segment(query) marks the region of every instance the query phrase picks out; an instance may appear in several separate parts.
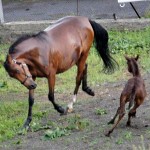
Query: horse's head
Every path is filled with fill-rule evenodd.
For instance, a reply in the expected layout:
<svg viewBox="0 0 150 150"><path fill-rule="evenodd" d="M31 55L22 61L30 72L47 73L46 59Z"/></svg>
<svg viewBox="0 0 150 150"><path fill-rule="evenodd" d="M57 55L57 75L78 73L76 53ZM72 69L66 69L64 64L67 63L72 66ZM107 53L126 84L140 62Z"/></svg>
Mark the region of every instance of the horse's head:
<svg viewBox="0 0 150 150"><path fill-rule="evenodd" d="M23 85L29 89L35 89L37 85L36 84L32 78L32 76L29 70L27 65L25 63L17 61L18 60L12 59L10 55L7 55L6 61L4 63L4 67L10 76L11 77L15 78L16 79L22 83Z"/></svg>
<svg viewBox="0 0 150 150"><path fill-rule="evenodd" d="M139 55L135 56L137 57L131 57L131 58L127 56L125 56L126 60L127 60L128 70L130 73L135 73L133 72L137 71L138 67L137 66L137 62L139 58Z"/></svg>

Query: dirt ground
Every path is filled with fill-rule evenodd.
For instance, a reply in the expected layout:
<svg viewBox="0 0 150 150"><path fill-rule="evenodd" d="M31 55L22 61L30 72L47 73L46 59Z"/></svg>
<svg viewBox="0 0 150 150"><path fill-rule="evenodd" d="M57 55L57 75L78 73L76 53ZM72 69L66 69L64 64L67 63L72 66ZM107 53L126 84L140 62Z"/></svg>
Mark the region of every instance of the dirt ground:
<svg viewBox="0 0 150 150"><path fill-rule="evenodd" d="M143 105L141 105L137 111L137 117L132 119L132 127L126 127L127 113L121 123L117 127L112 134L111 137L106 137L104 134L110 129L111 125L107 125L107 123L114 115L119 104L119 100L120 94L126 82L127 81L120 81L113 83L107 83L93 87L95 93L95 97L91 97L86 94L80 90L78 96L78 101L74 107L75 112L71 113L66 116L61 116L54 110L51 115L48 115L48 118L43 118L43 124L47 119L61 123L61 119L77 114L90 121L90 125L85 129L81 131L72 131L70 135L60 137L53 140L40 140L46 130L42 130L37 132L29 132L24 136L17 135L13 140L7 141L3 143L3 150L7 149L14 150L35 150L33 149L40 150L94 150L92 149L99 150L133 150L133 149L137 150L150 149L150 100L149 102L150 94L150 75L148 72L144 77L145 82L147 91L147 96ZM65 99L66 105L73 95L69 94L63 94L55 93L57 98L58 102ZM95 108L105 109L107 112L107 114L101 115L95 115ZM39 96L37 93L36 97L36 101L40 102L42 98L43 99L47 99L40 104L47 103L48 105L47 95L43 96ZM21 141L19 144L15 144L18 139ZM52 105L46 106L51 108L49 109L53 109Z"/></svg>

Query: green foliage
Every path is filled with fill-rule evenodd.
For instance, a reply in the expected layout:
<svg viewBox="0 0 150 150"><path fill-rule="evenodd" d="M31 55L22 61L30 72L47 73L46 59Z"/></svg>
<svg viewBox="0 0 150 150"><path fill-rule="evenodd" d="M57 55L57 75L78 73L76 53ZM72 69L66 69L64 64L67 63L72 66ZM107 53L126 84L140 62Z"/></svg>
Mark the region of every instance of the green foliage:
<svg viewBox="0 0 150 150"><path fill-rule="evenodd" d="M76 114L72 117L67 118L67 124L66 129L69 130L74 130L74 129L78 130L82 130L86 128L88 126L89 126L90 123L89 120L85 119L82 119L80 115Z"/></svg>
<svg viewBox="0 0 150 150"><path fill-rule="evenodd" d="M110 31L110 38L109 43L111 52L115 54L119 53L126 54L135 54L135 51L140 53L144 50L146 51L150 51L149 46L150 48L150 43L148 39L150 39L150 28L147 28L142 30L136 31L131 31L127 30L118 32L114 31Z"/></svg>
<svg viewBox="0 0 150 150"><path fill-rule="evenodd" d="M124 138L127 140L131 140L133 136L132 133L133 132L127 132L124 134Z"/></svg>
<svg viewBox="0 0 150 150"><path fill-rule="evenodd" d="M120 145L124 143L124 142L123 138L118 138L116 142L116 144Z"/></svg>
<svg viewBox="0 0 150 150"><path fill-rule="evenodd" d="M43 139L46 140L51 139L52 140L59 137L69 135L69 133L67 129L57 127L55 130L50 130L50 129L46 131L44 136Z"/></svg>
<svg viewBox="0 0 150 150"><path fill-rule="evenodd" d="M98 115L102 115L107 114L107 111L105 109L97 108L95 110L95 114Z"/></svg>
<svg viewBox="0 0 150 150"><path fill-rule="evenodd" d="M60 125L56 124L55 125L55 129L50 129L46 130L44 137L41 138L44 140L49 140L47 139L52 140L58 138L62 136L66 136L72 133L71 132L71 131L78 130L82 130L86 129L89 125L89 123L90 125L89 120L85 119L82 119L80 115L76 114L75 115L67 118L63 127L62 124L60 128ZM39 129L39 124L38 127Z"/></svg>
<svg viewBox="0 0 150 150"><path fill-rule="evenodd" d="M6 81L2 81L4 82L0 83L0 88L7 88L7 86L8 86Z"/></svg>

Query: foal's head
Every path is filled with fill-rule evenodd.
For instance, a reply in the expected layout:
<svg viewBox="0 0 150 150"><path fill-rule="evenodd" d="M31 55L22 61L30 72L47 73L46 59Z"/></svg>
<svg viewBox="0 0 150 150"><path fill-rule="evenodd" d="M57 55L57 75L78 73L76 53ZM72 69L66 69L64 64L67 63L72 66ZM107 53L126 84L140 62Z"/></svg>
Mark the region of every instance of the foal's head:
<svg viewBox="0 0 150 150"><path fill-rule="evenodd" d="M133 74L133 76L139 76L140 74L137 62L139 58L139 55L135 56L137 57L131 57L125 56L126 60L127 60L128 70L129 72Z"/></svg>
<svg viewBox="0 0 150 150"><path fill-rule="evenodd" d="M8 54L5 62L4 63L4 67L8 73L10 77L12 77L16 79L22 83L23 85L29 89L35 89L36 87L36 85L32 78L32 76L29 71L28 67L25 63L17 61L17 60L12 59L10 55Z"/></svg>

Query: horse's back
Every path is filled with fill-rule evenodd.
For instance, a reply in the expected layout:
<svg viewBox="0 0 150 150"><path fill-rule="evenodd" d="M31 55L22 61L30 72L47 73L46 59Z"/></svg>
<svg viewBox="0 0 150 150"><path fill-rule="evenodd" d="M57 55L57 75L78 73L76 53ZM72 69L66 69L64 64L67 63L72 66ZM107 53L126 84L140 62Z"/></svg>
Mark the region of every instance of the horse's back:
<svg viewBox="0 0 150 150"><path fill-rule="evenodd" d="M69 16L62 18L55 22L44 30L44 31L49 32L47 31L54 30L56 28L57 30L62 27L64 28L66 25L67 29L69 26L73 26L74 28L79 27L84 28L82 27L87 27L91 29L92 29L91 24L90 26L89 19L87 17L79 16Z"/></svg>

